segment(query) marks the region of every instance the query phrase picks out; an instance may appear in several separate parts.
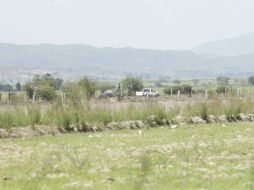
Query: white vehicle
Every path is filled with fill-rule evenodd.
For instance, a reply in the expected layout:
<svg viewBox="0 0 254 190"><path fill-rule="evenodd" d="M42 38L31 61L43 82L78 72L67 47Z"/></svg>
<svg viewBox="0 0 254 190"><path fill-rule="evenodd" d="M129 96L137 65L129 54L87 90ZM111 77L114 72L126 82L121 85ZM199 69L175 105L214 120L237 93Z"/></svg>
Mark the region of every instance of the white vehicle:
<svg viewBox="0 0 254 190"><path fill-rule="evenodd" d="M160 95L160 93L155 91L156 90L154 90L150 88L145 88L140 92L136 92L136 96L142 97L140 96L155 97L159 97Z"/></svg>

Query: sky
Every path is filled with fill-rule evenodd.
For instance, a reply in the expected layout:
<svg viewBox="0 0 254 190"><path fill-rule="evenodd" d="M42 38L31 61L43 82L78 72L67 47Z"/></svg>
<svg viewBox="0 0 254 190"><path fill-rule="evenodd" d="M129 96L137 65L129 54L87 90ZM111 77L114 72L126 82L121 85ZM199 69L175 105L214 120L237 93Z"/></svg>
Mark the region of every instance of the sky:
<svg viewBox="0 0 254 190"><path fill-rule="evenodd" d="M58 44L65 44L76 43L96 46L101 47L128 47L154 49L188 49L196 46L204 42L224 39L229 38L247 33L254 32L254 0L0 0L0 42L8 43L27 44L49 43Z"/></svg>

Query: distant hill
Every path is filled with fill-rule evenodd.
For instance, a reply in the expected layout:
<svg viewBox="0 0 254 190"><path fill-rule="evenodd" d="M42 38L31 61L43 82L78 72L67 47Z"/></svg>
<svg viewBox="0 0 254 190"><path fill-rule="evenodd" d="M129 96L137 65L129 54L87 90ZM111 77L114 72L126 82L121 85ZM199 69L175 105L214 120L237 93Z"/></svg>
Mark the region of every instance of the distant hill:
<svg viewBox="0 0 254 190"><path fill-rule="evenodd" d="M220 41L210 42L205 43L191 50L193 51L193 52L201 54L215 55L228 56L235 56L240 55L253 54L254 52L254 33L251 33L237 37Z"/></svg>
<svg viewBox="0 0 254 190"><path fill-rule="evenodd" d="M34 45L26 45L0 44L0 82L6 82L26 81L36 74L42 74L48 72L52 73L66 80L75 80L80 78L85 75L94 78L112 80L118 80L126 76L138 76L147 79L153 79L165 76L173 78L190 78L215 77L219 75L238 76L246 76L254 74L254 54L228 57L224 56L210 56L202 55L189 51L171 51L153 50L126 48L99 48L77 44L67 45L52 45L48 44Z"/></svg>

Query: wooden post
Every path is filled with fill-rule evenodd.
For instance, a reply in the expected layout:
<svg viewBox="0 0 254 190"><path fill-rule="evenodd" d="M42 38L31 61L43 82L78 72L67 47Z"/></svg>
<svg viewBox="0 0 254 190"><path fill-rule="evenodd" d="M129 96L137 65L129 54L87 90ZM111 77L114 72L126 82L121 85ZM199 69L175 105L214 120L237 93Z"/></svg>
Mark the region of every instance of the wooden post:
<svg viewBox="0 0 254 190"><path fill-rule="evenodd" d="M178 98L180 98L180 90L178 90Z"/></svg>
<svg viewBox="0 0 254 190"><path fill-rule="evenodd" d="M8 100L10 103L11 99L11 94L9 90L8 92Z"/></svg>
<svg viewBox="0 0 254 190"><path fill-rule="evenodd" d="M173 94L173 89L171 87L171 97Z"/></svg>
<svg viewBox="0 0 254 190"><path fill-rule="evenodd" d="M32 102L35 103L36 97L36 92L37 88L35 88L33 94L33 98Z"/></svg>
<svg viewBox="0 0 254 190"><path fill-rule="evenodd" d="M62 103L64 103L64 92L62 92Z"/></svg>
<svg viewBox="0 0 254 190"><path fill-rule="evenodd" d="M120 82L118 85L118 96L117 94L118 101L121 101L122 99L122 86Z"/></svg>
<svg viewBox="0 0 254 190"><path fill-rule="evenodd" d="M208 98L208 90L206 88L205 93L205 98Z"/></svg>
<svg viewBox="0 0 254 190"><path fill-rule="evenodd" d="M123 95L122 90L123 92L122 84L120 82L120 94L121 98Z"/></svg>

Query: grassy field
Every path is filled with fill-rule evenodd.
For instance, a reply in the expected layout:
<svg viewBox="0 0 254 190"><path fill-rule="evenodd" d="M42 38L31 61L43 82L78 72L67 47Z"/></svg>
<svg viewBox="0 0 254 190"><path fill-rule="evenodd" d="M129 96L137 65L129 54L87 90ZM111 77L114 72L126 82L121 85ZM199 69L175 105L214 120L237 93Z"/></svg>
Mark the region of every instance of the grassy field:
<svg viewBox="0 0 254 190"><path fill-rule="evenodd" d="M254 189L254 123L249 123L198 125L194 126L190 125L174 129L164 127L148 129L143 131L131 130L114 131L99 133L72 134L57 136L50 136L24 140L0 140L0 189L8 190L19 189L41 189L45 190L68 189L113 189L140 190L144 189L205 190L229 190Z"/></svg>

